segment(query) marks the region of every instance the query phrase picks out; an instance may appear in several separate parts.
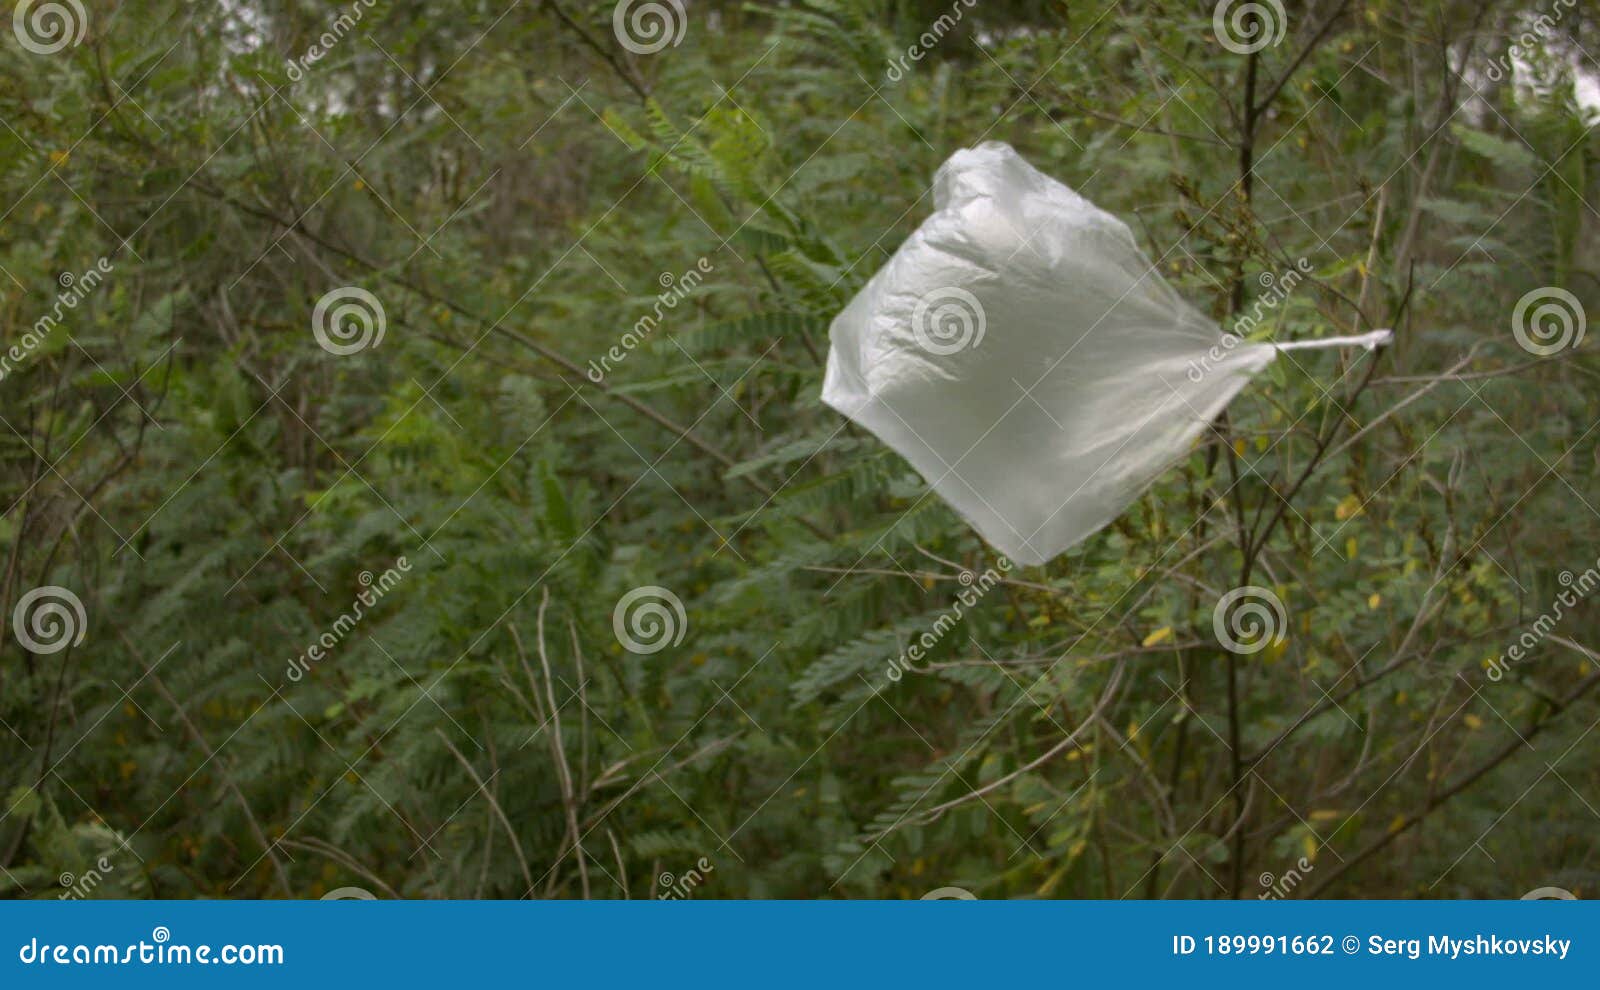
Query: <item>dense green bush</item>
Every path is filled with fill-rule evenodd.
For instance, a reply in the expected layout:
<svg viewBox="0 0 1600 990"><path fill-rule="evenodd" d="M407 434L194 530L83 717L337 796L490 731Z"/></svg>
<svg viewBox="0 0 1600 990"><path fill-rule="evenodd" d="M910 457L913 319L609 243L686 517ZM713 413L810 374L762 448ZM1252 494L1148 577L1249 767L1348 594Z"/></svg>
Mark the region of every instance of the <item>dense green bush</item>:
<svg viewBox="0 0 1600 990"><path fill-rule="evenodd" d="M1580 321L1596 307L1595 27L1576 6L1341 0L1292 5L1253 53L1223 46L1229 4L902 3L660 4L683 36L650 54L628 50L608 4L125 0L84 13L82 36L0 44L1 418L0 621L0 884L12 896L316 897L344 885L402 897L911 897L955 885L985 896L1516 896L1533 887L1595 888L1597 624L1585 574L1597 567L1597 366ZM929 177L953 150L998 138L1129 222L1165 275L1223 324L1282 341L1393 326L1398 343L1379 355L1310 353L1277 362L1197 448L1112 526L1045 567L1007 569L898 457L818 403L829 319L929 211ZM1219 598L1253 585L1282 603L1279 637L1228 652L1213 623ZM28 593L53 586L81 601L29 632ZM1538 338L1530 295L1566 308L1567 347ZM329 332L337 305L365 307L365 336ZM928 657L899 664L935 628ZM1531 636L1529 655L1488 665Z"/></svg>

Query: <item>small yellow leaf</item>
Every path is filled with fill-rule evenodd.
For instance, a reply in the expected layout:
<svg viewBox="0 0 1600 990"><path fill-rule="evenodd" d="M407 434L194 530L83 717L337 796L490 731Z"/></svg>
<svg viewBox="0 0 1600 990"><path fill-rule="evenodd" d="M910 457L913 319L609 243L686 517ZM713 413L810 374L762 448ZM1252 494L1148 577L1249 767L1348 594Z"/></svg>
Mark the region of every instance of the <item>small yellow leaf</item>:
<svg viewBox="0 0 1600 990"><path fill-rule="evenodd" d="M1328 821L1340 818L1343 813L1336 809L1322 809L1312 811L1309 817L1310 821Z"/></svg>
<svg viewBox="0 0 1600 990"><path fill-rule="evenodd" d="M58 166L63 165L70 159L70 152L66 151L52 151L49 155L52 164Z"/></svg>
<svg viewBox="0 0 1600 990"><path fill-rule="evenodd" d="M1236 455L1241 456L1245 455L1245 442L1243 438L1235 438L1232 445Z"/></svg>
<svg viewBox="0 0 1600 990"><path fill-rule="evenodd" d="M1336 520L1343 521L1363 513L1362 501L1353 493L1348 495L1336 505Z"/></svg>
<svg viewBox="0 0 1600 990"><path fill-rule="evenodd" d="M1149 647L1156 645L1171 638L1173 631L1170 626L1164 626L1148 634L1142 642L1142 646Z"/></svg>
<svg viewBox="0 0 1600 990"><path fill-rule="evenodd" d="M1382 602L1381 595L1377 593L1374 593L1368 597L1368 603L1369 609L1377 609Z"/></svg>
<svg viewBox="0 0 1600 990"><path fill-rule="evenodd" d="M1316 839L1313 835L1308 834L1303 837L1303 847L1307 860L1315 860L1318 848Z"/></svg>
<svg viewBox="0 0 1600 990"><path fill-rule="evenodd" d="M366 187L364 181L358 178L354 183L354 187L356 191L363 191Z"/></svg>
<svg viewBox="0 0 1600 990"><path fill-rule="evenodd" d="M1346 548L1346 556L1351 560L1355 560L1358 555L1358 546L1356 537L1352 536L1347 539Z"/></svg>
<svg viewBox="0 0 1600 990"><path fill-rule="evenodd" d="M1403 815L1397 815L1388 828L1389 833L1394 833L1400 831L1407 823L1407 818Z"/></svg>
<svg viewBox="0 0 1600 990"><path fill-rule="evenodd" d="M1482 728L1483 722L1481 718L1474 714L1468 713L1463 718L1464 723L1472 730L1476 731Z"/></svg>

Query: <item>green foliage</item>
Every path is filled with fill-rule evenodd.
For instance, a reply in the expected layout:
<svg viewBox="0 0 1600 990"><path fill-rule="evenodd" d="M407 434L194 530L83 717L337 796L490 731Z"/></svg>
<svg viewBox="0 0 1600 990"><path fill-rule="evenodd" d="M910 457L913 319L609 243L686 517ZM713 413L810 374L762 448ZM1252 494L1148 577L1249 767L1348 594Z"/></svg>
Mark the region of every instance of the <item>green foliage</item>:
<svg viewBox="0 0 1600 990"><path fill-rule="evenodd" d="M1596 604L1577 603L1498 681L1484 674L1599 557L1593 340L1537 358L1511 332L1519 299L1555 286L1598 313L1593 111L1592 26L1571 18L1510 81L1484 75L1518 29L1515 5L1294 4L1284 41L1250 57L1217 45L1207 9L1150 1L1104 11L1060 3L690 3L683 43L644 56L616 43L610 4L381 3L293 72L336 15L325 4L144 2L94 10L86 41L50 56L0 45L1 335L12 351L0 382L0 622L0 893L58 897L95 869L86 897L314 897L348 884L406 897L658 896L660 875L714 863L696 897L911 897L952 884L989 896L1259 896L1259 876L1309 864L1299 895L1511 897L1536 886L1594 889ZM1107 529L1044 568L1014 568L973 597L997 559L906 463L819 403L829 321L930 211L929 178L951 151L1001 139L1127 221L1179 291L1227 325L1302 257L1314 273L1255 328L1277 340L1394 327L1398 344L1378 357L1293 353L1255 383L1197 448ZM1242 584L1268 588L1285 606L1281 640L1230 658L1213 627L1218 597ZM53 584L82 600L85 638L55 653L24 646L13 611L28 591ZM382 341L339 355L312 334L318 300L345 286L369 291L384 311ZM618 603L653 586L682 602L681 640L630 652ZM68 272L83 293L43 339L26 342L66 290ZM926 653L895 678L890 665L927 636Z"/></svg>

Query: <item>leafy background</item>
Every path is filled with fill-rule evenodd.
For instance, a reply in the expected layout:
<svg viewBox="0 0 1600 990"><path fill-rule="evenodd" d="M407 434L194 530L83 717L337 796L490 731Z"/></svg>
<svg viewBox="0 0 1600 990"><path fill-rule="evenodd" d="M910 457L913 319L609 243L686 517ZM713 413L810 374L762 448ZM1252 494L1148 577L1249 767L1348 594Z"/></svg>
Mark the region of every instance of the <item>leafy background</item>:
<svg viewBox="0 0 1600 990"><path fill-rule="evenodd" d="M987 897L1515 897L1536 886L1596 889L1596 611L1584 600L1498 682L1485 672L1599 556L1594 341L1535 356L1513 334L1517 300L1556 287L1596 312L1595 22L1579 5L1335 0L1289 5L1282 38L1250 54L1226 48L1206 3L683 2L681 43L644 55L620 45L611 4L522 0L131 2L95 4L78 42L46 56L0 38L0 336L12 347L100 257L114 270L1 380L0 882L8 897L90 896L313 897L350 885L387 897L659 897L694 870L693 897L914 897L950 885ZM1263 375L1194 451L1106 530L1045 567L1013 569L900 681L884 672L996 558L901 459L818 403L828 321L931 209L928 180L944 157L998 139L1128 221L1167 279L1225 324L1302 257L1315 274L1257 328L1280 341L1393 326L1397 343L1379 354L1307 352ZM1213 608L1226 590L1253 583L1284 603L1283 637L1261 652L1229 654L1213 634ZM373 292L387 319L382 344L342 357L316 345L312 308L345 285ZM683 641L650 655L624 650L611 621L624 594L654 584L683 601ZM88 615L81 644L34 654L13 635L23 594L53 584L73 591ZM598 386L584 373L702 259L712 270ZM402 556L411 569L307 674L288 670ZM289 71L345 15L324 57Z"/></svg>

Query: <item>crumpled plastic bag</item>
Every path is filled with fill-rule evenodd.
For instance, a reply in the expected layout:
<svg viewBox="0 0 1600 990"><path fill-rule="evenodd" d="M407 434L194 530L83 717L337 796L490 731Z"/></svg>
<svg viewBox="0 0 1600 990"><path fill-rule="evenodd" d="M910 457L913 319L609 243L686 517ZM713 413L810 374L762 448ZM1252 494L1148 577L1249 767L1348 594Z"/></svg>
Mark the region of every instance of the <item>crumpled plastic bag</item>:
<svg viewBox="0 0 1600 990"><path fill-rule="evenodd" d="M833 321L822 400L897 450L997 551L1022 564L1043 564L1109 523L1190 446L1232 399L1285 345L1240 342L1185 302L1156 271L1123 222L1028 164L1007 144L990 142L951 155L934 177L935 211ZM1389 337L1381 331L1359 337L1303 342L1294 346L1377 345Z"/></svg>

